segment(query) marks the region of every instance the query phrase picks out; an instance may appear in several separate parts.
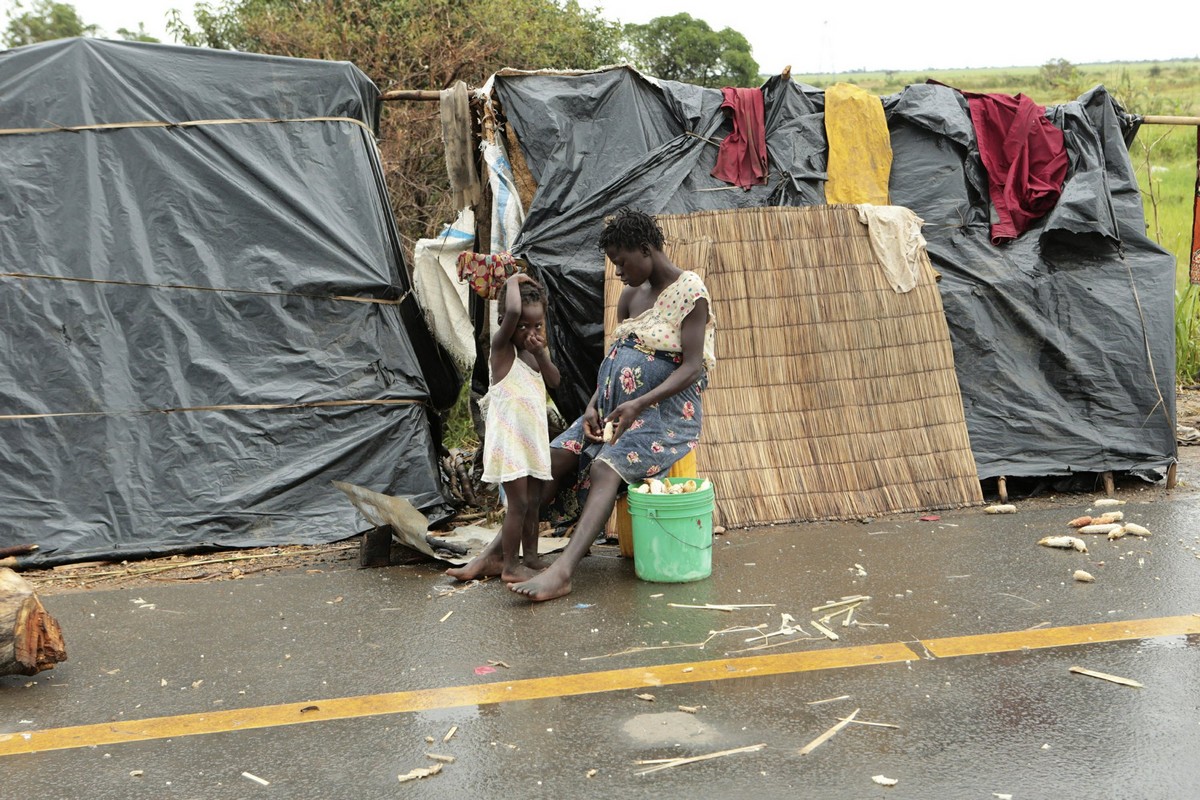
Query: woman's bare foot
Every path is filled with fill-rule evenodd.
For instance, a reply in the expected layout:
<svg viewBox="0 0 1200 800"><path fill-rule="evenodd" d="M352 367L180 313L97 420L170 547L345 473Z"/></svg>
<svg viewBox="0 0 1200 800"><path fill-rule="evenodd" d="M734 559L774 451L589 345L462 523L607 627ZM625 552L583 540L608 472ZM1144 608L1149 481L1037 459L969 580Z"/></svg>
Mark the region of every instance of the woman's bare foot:
<svg viewBox="0 0 1200 800"><path fill-rule="evenodd" d="M445 574L460 581L468 581L486 577L493 577L502 575L503 569L503 558L498 552L494 553L486 551L473 559L465 565L446 570Z"/></svg>
<svg viewBox="0 0 1200 800"><path fill-rule="evenodd" d="M555 570L553 565L548 569L529 580L519 583L508 584L509 589L534 601L545 601L564 596L570 593L572 587L569 574L561 574L563 570Z"/></svg>
<svg viewBox="0 0 1200 800"><path fill-rule="evenodd" d="M539 554L531 556L523 556L522 561L524 565L535 572L539 572L549 567L552 562L544 559Z"/></svg>
<svg viewBox="0 0 1200 800"><path fill-rule="evenodd" d="M538 570L531 568L526 564L518 563L509 568L505 568L500 575L502 581L507 584L511 584L530 580L539 574Z"/></svg>

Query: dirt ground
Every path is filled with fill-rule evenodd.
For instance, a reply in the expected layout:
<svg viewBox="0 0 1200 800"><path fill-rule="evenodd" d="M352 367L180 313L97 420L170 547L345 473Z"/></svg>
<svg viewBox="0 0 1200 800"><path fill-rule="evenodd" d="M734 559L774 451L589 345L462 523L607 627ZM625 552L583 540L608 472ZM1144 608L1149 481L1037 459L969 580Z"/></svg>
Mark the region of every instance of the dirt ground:
<svg viewBox="0 0 1200 800"><path fill-rule="evenodd" d="M1200 390L1180 389L1177 393L1177 405L1176 416L1178 425L1183 426L1200 428Z"/></svg>
<svg viewBox="0 0 1200 800"><path fill-rule="evenodd" d="M283 546L193 555L180 555L129 562L85 562L38 570L25 570L21 573L43 595L118 588L131 589L167 583L206 582L243 579L248 576L263 573L303 571L313 573L357 567L359 555L359 536L342 542L311 546ZM1030 507L1050 507L1070 496L1055 489L1050 482L1010 485L1011 499ZM1178 484L1173 491L1175 495L1200 491L1200 450L1199 446L1179 446ZM1166 482L1151 483L1128 475L1116 482L1117 496L1137 495L1139 500L1156 500L1167 496ZM1177 395L1177 425L1200 428L1200 390L1180 390ZM986 481L984 487L988 502L995 502L995 481ZM898 514L898 518L908 518L913 514Z"/></svg>

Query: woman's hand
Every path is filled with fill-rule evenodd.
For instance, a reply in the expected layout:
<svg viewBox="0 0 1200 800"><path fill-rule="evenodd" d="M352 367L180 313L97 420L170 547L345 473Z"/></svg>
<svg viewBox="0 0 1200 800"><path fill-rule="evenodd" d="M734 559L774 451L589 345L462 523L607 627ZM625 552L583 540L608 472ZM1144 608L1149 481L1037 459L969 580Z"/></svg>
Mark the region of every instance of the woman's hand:
<svg viewBox="0 0 1200 800"><path fill-rule="evenodd" d="M615 425L611 442L617 441L620 437L640 416L646 407L639 397L625 402L616 407L604 421L611 422Z"/></svg>
<svg viewBox="0 0 1200 800"><path fill-rule="evenodd" d="M587 438L594 442L603 442L603 424L594 403L589 403L586 409L583 417L584 427L584 433Z"/></svg>

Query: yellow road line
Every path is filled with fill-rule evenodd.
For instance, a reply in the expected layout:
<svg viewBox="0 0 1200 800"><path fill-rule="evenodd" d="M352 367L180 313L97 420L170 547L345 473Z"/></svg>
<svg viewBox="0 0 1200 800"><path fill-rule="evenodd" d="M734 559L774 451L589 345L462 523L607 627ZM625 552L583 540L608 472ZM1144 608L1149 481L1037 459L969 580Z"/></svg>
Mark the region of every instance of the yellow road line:
<svg viewBox="0 0 1200 800"><path fill-rule="evenodd" d="M645 667L640 667L511 681L369 695L154 718L122 721L0 735L0 756L288 725L330 720L579 695L755 676L764 676L918 660L920 656L902 643L885 644Z"/></svg>
<svg viewBox="0 0 1200 800"><path fill-rule="evenodd" d="M917 653L904 643L885 644L620 669L568 675L361 696L59 728L0 735L0 756L281 726L331 720L580 695L633 689L921 660ZM935 657L944 658L1031 649L1200 633L1200 615L1192 615L924 640L920 643Z"/></svg>
<svg viewBox="0 0 1200 800"><path fill-rule="evenodd" d="M1111 642L1162 636L1200 633L1200 616L1194 615L1123 621L969 636L921 640L926 649L937 658L944 658L1031 649L1070 646L1099 642Z"/></svg>

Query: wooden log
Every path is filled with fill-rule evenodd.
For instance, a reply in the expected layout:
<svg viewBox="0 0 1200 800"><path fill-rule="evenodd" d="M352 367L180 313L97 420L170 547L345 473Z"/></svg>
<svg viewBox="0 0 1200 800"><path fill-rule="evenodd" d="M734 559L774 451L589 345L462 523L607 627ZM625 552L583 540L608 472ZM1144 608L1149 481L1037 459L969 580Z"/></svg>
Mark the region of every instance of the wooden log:
<svg viewBox="0 0 1200 800"><path fill-rule="evenodd" d="M380 96L380 100L385 102L398 101L440 101L441 93L436 90L426 90L396 89L383 92Z"/></svg>
<svg viewBox="0 0 1200 800"><path fill-rule="evenodd" d="M40 545L34 544L25 544L0 548L0 558L24 555L37 551Z"/></svg>
<svg viewBox="0 0 1200 800"><path fill-rule="evenodd" d="M1112 497L1115 492L1115 488L1114 477L1112 471L1107 471L1102 474L1106 497Z"/></svg>
<svg viewBox="0 0 1200 800"><path fill-rule="evenodd" d="M1166 475L1166 489L1171 490L1175 488L1177 484L1177 472L1178 462L1174 462L1169 465Z"/></svg>
<svg viewBox="0 0 1200 800"><path fill-rule="evenodd" d="M31 584L11 570L0 567L0 675L14 674L29 675L51 668L57 663L66 660L67 656L59 625L44 609Z"/></svg>
<svg viewBox="0 0 1200 800"><path fill-rule="evenodd" d="M359 558L359 569L391 566L392 540L392 528L387 525L381 525L364 532L361 540Z"/></svg>
<svg viewBox="0 0 1200 800"><path fill-rule="evenodd" d="M1006 476L999 476L997 479L997 485L1000 502L1003 504L1008 504L1008 494L1007 489Z"/></svg>

